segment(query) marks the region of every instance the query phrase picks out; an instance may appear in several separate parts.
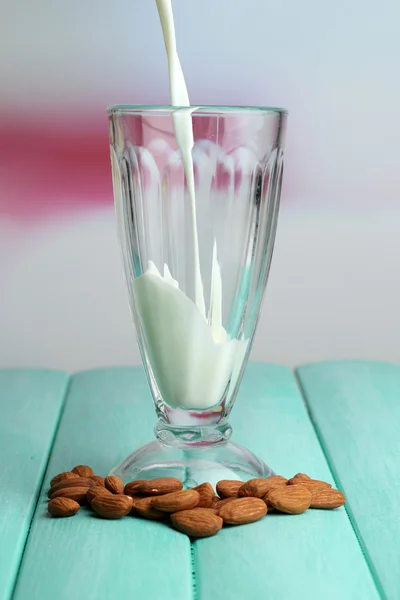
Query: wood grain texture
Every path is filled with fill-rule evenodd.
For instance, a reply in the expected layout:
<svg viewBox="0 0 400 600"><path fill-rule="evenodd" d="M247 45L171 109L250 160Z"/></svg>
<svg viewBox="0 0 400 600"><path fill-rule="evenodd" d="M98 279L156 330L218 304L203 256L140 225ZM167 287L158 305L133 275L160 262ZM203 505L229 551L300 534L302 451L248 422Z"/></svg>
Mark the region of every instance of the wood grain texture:
<svg viewBox="0 0 400 600"><path fill-rule="evenodd" d="M349 361L316 364L302 367L298 370L298 376L314 423L338 483L345 492L348 500L348 511L375 576L384 596L391 600L400 599L400 562L399 558L400 528L400 366L382 363Z"/></svg>
<svg viewBox="0 0 400 600"><path fill-rule="evenodd" d="M118 521L106 521L82 510L73 518L62 520L47 517L46 500L44 493L35 515L16 589L14 600L68 600L72 598L90 600L111 600L117 597L159 600L187 600L192 598L190 543L188 538L162 524L128 517ZM46 476L47 486L52 476L77 464L89 464L99 475L104 475L133 449L152 439L155 415L147 383L141 368L132 369L116 368L83 373L73 377L63 416Z"/></svg>
<svg viewBox="0 0 400 600"><path fill-rule="evenodd" d="M53 371L29 370L0 370L0 553L0 600L10 599L27 534L43 476L69 379L68 375Z"/></svg>
<svg viewBox="0 0 400 600"><path fill-rule="evenodd" d="M198 600L250 599L267 598L273 600L317 600L376 600L380 597L344 509L329 512L313 510L298 516L271 514L255 524L224 529L211 540L199 540L194 543L194 561L196 572ZM330 471L308 416L292 373L284 367L258 364L249 364L236 405L232 413L233 437L237 442L247 445L279 473L288 477L301 470L316 478L333 482Z"/></svg>

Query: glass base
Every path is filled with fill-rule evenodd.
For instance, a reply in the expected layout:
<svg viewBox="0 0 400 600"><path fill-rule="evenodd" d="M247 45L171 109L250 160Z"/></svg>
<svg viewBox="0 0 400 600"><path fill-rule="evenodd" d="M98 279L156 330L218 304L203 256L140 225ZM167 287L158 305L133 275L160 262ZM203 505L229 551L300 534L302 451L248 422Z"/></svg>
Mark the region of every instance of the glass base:
<svg viewBox="0 0 400 600"><path fill-rule="evenodd" d="M182 481L184 488L190 488L208 481L215 487L218 481L224 479L246 480L257 477L268 477L275 474L267 465L250 451L244 447L231 441L201 444L164 444L156 439L135 451L126 458L112 470L110 474L119 476L126 482L136 479L149 479L163 477L176 477Z"/></svg>

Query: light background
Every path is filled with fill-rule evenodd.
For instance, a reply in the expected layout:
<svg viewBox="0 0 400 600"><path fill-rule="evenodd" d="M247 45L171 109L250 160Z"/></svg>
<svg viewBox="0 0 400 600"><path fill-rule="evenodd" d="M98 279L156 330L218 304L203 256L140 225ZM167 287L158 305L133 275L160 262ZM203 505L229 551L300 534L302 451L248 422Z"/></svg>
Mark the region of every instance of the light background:
<svg viewBox="0 0 400 600"><path fill-rule="evenodd" d="M290 364L333 358L368 358L400 362L400 116L399 37L400 3L396 0L369 1L269 0L174 0L178 46L193 104L244 104L281 105L290 109L282 208L271 275L252 358ZM0 8L0 367L28 365L74 369L139 362L121 271L112 204L106 108L111 103L168 103L168 78L162 38L154 0L42 0L4 0Z"/></svg>

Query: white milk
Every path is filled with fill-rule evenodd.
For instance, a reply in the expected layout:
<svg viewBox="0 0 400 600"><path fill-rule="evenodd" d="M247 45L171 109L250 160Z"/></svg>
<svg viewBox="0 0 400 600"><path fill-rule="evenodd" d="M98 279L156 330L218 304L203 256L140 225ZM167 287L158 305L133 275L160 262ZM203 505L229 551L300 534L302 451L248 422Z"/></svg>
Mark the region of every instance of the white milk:
<svg viewBox="0 0 400 600"><path fill-rule="evenodd" d="M195 304L180 290L177 282L172 278L165 264L163 278L154 264L150 261L147 272L134 281L135 306L140 316L148 354L160 392L165 402L172 407L205 409L215 405L220 401L235 365L238 349L242 357L243 342L230 338L221 326L217 333L218 339L214 338L213 331Z"/></svg>
<svg viewBox="0 0 400 600"><path fill-rule="evenodd" d="M180 407L188 409L206 409L215 405L221 400L230 378L232 389L236 383L248 342L231 339L222 325L222 284L216 244L214 242L213 254L210 309L207 322L200 263L192 150L194 143L191 114L195 108L180 108L173 113L174 133L181 152L191 207L194 253L195 303L180 290L178 282L173 279L165 263L163 277L154 264L150 261L146 272L132 283L136 310L139 315L149 357L159 389L164 401L172 407ZM172 106L190 107L187 89L176 47L171 0L156 0L164 38L168 61L171 101Z"/></svg>
<svg viewBox="0 0 400 600"><path fill-rule="evenodd" d="M181 152L184 169L191 206L192 226L193 233L194 251L195 297L196 305L205 317L205 307L203 287L200 266L198 234L196 210L194 174L192 151L194 144L191 114L195 108L189 108L175 111L172 117L177 144ZM180 61L177 52L171 0L156 0L167 54L170 85L171 106L185 106L190 107L190 103L186 85Z"/></svg>

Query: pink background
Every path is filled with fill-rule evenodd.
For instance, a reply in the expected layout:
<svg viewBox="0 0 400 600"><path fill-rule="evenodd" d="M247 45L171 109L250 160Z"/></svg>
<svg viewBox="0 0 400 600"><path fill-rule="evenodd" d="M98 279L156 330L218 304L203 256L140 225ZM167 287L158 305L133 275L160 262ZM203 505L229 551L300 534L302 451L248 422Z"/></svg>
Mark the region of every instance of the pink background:
<svg viewBox="0 0 400 600"><path fill-rule="evenodd" d="M269 288L252 358L290 363L329 358L358 357L400 361L400 279L398 275L400 250L400 120L397 109L400 104L400 84L398 74L400 5L397 0L320 2L316 0L274 2L214 0L177 0L173 1L179 50L193 104L253 104L286 106L290 111L282 212ZM168 103L168 83L165 53L154 0L7 1L0 8L0 367L26 365L51 366L72 369L139 361L122 281L112 205L106 106L112 103Z"/></svg>

